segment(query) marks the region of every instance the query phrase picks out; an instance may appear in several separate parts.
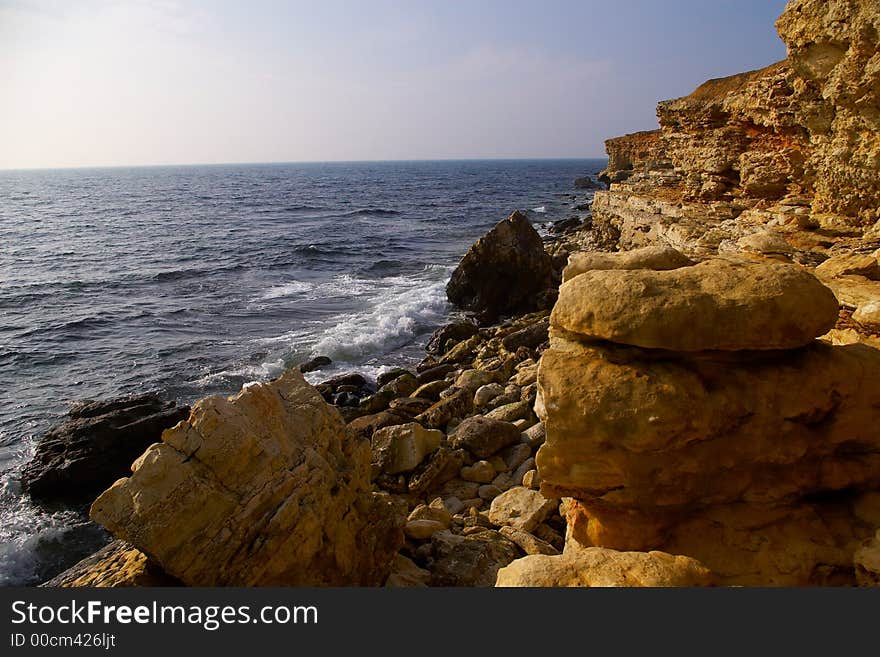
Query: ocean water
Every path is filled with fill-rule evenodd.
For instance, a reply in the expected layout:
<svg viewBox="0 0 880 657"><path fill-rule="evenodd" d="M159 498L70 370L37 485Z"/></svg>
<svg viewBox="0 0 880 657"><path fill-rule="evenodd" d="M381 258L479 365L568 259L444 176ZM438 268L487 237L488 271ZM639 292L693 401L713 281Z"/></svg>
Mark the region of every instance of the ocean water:
<svg viewBox="0 0 880 657"><path fill-rule="evenodd" d="M207 395L235 393L247 381L268 379L317 354L331 357L334 365L308 376L314 383L342 371L357 370L371 377L392 365L410 365L422 358L427 335L455 312L445 301L444 287L451 271L471 243L514 209L528 210L535 225L570 216L589 194L574 188L574 178L601 170L605 160L538 160L241 165L21 171L0 171L0 516L0 585L33 584L45 580L97 548L107 537L74 510L38 507L22 495L18 476L38 437L62 416L71 402L150 391L187 403Z"/></svg>

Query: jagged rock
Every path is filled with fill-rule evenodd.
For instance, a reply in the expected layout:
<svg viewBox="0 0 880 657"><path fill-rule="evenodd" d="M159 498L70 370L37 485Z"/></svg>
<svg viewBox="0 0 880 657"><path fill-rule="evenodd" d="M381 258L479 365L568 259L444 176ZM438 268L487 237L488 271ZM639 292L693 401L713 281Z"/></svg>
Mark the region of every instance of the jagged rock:
<svg viewBox="0 0 880 657"><path fill-rule="evenodd" d="M388 577L392 557L402 544L401 519L389 497L370 492L370 444L354 438L340 417L294 369L270 383L250 383L232 398L208 397L194 405L189 420L164 433L163 442L152 446L132 465L132 477L117 481L92 504L91 517L156 561L165 571L192 586L325 585L379 585Z"/></svg>
<svg viewBox="0 0 880 657"><path fill-rule="evenodd" d="M489 514L489 518L493 524L500 526L507 525L528 532L532 531L547 518L557 505L556 500L546 498L539 492L521 486L517 486L502 493L493 499Z"/></svg>
<svg viewBox="0 0 880 657"><path fill-rule="evenodd" d="M574 186L579 189L593 190L598 189L604 189L603 185L589 177L580 177L575 179Z"/></svg>
<svg viewBox="0 0 880 657"><path fill-rule="evenodd" d="M104 401L93 401L81 403L71 408L65 420L39 439L33 458L22 470L22 488L34 498L41 501L81 502L89 499L119 478L127 474L133 461L151 444L159 441L163 431L189 416L189 406L178 407L174 401L163 401L157 394L147 394Z"/></svg>
<svg viewBox="0 0 880 657"><path fill-rule="evenodd" d="M478 415L467 418L459 424L453 436L450 437L451 444L455 449L464 448L479 458L488 458L503 448L519 441L521 433L515 426L510 423Z"/></svg>
<svg viewBox="0 0 880 657"><path fill-rule="evenodd" d="M532 555L515 561L498 571L496 586L501 587L678 587L709 586L713 584L713 574L696 560L685 556L676 556L659 551L641 552L621 552L599 547L592 547L578 550L567 551L558 556Z"/></svg>
<svg viewBox="0 0 880 657"><path fill-rule="evenodd" d="M380 428L373 434L371 442L373 457L372 464L373 472L377 477L379 473L391 474L397 474L414 470L426 456L439 447L445 436L442 431L425 429L418 422Z"/></svg>
<svg viewBox="0 0 880 657"><path fill-rule="evenodd" d="M115 540L97 552L76 564L42 585L44 587L121 587L180 586L180 581L164 572L161 568L140 551L123 541Z"/></svg>
<svg viewBox="0 0 880 657"><path fill-rule="evenodd" d="M451 302L465 309L481 313L489 317L496 317L504 313L525 312L536 307L535 296L551 286L552 266L550 257L544 250L542 241L526 216L519 212L515 212L506 219L500 222L472 246L453 273L446 288L447 296Z"/></svg>
<svg viewBox="0 0 880 657"><path fill-rule="evenodd" d="M628 251L610 253L597 251L593 252L578 252L570 255L567 264L562 274L562 282L567 281L584 272L594 270L633 270L638 269L659 270L671 270L695 264L691 260L677 250L667 246L649 246Z"/></svg>
<svg viewBox="0 0 880 657"><path fill-rule="evenodd" d="M551 325L571 332L624 344L678 351L768 349L787 349L804 346L833 327L837 321L838 303L833 293L808 272L797 266L773 262L734 261L717 258L692 266L667 271L633 270L588 271L564 283L560 289L560 298L551 315Z"/></svg>

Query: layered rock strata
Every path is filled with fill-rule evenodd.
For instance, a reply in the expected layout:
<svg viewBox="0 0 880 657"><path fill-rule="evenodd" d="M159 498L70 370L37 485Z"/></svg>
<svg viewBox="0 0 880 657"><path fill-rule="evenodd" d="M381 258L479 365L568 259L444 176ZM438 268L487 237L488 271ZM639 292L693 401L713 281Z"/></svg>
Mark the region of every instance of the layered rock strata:
<svg viewBox="0 0 880 657"><path fill-rule="evenodd" d="M660 130L607 140L609 163L604 177L612 183L609 192L597 191L591 212L597 229L616 235L621 249L660 243L673 246L689 254L705 256L727 251L756 252L815 266L837 250L860 250L880 239L880 137L878 39L880 8L876 0L792 0L776 24L788 48L788 59L763 69L706 82L685 98L661 102L657 108Z"/></svg>
<svg viewBox="0 0 880 657"><path fill-rule="evenodd" d="M388 497L370 491L371 450L367 442L353 438L338 413L293 369L272 382L250 384L234 397L209 397L195 404L188 420L163 433L162 442L154 444L133 464L131 477L117 481L91 505L92 518L148 556L167 573L192 586L339 585L375 585L383 583L402 540L399 517Z"/></svg>
<svg viewBox="0 0 880 657"><path fill-rule="evenodd" d="M853 582L853 553L880 523L877 504L880 476L880 352L862 345L834 346L813 339L835 324L838 309L830 292L795 264L718 259L672 270L594 270L577 275L561 286L559 300L551 316L551 345L540 361L536 410L546 426L546 441L536 457L543 494L572 499L567 508L569 542L625 550L658 550L696 558L716 574L720 583L761 585ZM674 319L678 308L691 310L693 319L672 331L649 311L654 307L668 309ZM683 280L700 281L695 288L679 284ZM648 302L648 311L626 314L625 309L640 310ZM719 342L718 326L727 329Z"/></svg>

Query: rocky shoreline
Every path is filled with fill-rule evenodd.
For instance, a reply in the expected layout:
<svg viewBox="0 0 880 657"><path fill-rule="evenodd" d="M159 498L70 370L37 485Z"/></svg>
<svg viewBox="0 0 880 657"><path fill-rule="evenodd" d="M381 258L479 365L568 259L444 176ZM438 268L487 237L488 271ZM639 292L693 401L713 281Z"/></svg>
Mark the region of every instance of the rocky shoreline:
<svg viewBox="0 0 880 657"><path fill-rule="evenodd" d="M526 217L515 212L474 244L450 279L446 294L472 317L437 330L419 366L386 372L375 386L355 372L311 386L295 368L272 382L249 384L234 396L202 399L92 504L90 514L118 540L47 584L54 586L192 585L581 586L875 585L880 583L880 417L880 126L877 67L880 14L873 2L792 0L777 23L790 57L766 69L708 82L686 98L659 103L660 129L608 140L607 190L599 190L585 219L557 227L561 237L544 244Z"/></svg>

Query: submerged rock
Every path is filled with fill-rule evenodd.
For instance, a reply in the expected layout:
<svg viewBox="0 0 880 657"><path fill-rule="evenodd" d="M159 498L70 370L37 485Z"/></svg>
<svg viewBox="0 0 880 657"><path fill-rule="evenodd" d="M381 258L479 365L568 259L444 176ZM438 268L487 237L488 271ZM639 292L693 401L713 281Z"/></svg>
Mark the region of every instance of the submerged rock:
<svg viewBox="0 0 880 657"><path fill-rule="evenodd" d="M303 373L307 373L321 369L333 363L329 357L323 356L317 356L299 365L298 370Z"/></svg>
<svg viewBox="0 0 880 657"><path fill-rule="evenodd" d="M34 499L45 502L81 503L88 500L119 478L127 474L133 461L151 444L159 441L164 430L173 426L189 415L189 406L177 406L174 401L164 401L158 395L152 393L104 401L89 401L74 406L61 424L53 428L39 439L33 458L22 470L22 486Z"/></svg>

